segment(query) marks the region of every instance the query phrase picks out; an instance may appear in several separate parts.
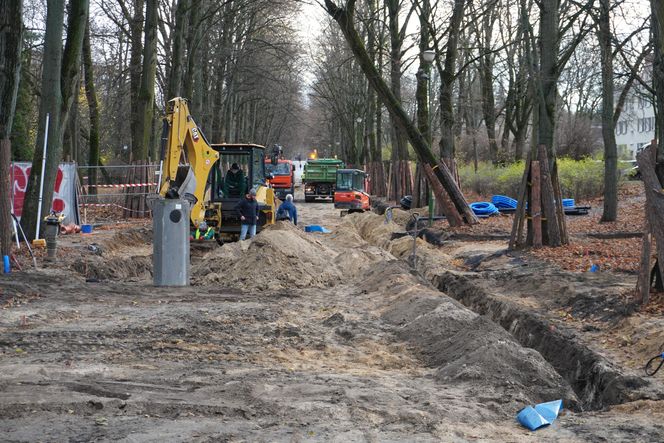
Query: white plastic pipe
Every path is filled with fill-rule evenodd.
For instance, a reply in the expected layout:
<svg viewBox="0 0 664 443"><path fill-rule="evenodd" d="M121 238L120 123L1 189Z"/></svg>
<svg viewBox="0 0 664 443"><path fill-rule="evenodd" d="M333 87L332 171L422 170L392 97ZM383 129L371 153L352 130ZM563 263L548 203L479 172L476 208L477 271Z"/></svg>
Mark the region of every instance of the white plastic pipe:
<svg viewBox="0 0 664 443"><path fill-rule="evenodd" d="M40 225L42 209L44 179L46 163L47 146L49 125L50 118L50 114L47 113L46 117L46 121L44 138L43 155L40 182L39 196L38 203L38 209L36 229L35 237L38 239L40 238Z"/></svg>

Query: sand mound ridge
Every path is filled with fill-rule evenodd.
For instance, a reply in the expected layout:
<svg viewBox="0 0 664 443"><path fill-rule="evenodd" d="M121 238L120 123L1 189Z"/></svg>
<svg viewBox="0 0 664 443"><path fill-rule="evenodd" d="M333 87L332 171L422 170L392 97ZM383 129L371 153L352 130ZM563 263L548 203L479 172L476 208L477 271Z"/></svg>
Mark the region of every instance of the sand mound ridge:
<svg viewBox="0 0 664 443"><path fill-rule="evenodd" d="M266 228L252 240L227 244L206 255L203 259L192 267L192 280L194 284L207 284L220 283L224 286L242 289L278 290L287 288L324 287L336 284L340 279L341 275L334 262L337 253L323 244L313 236L288 223L279 222Z"/></svg>

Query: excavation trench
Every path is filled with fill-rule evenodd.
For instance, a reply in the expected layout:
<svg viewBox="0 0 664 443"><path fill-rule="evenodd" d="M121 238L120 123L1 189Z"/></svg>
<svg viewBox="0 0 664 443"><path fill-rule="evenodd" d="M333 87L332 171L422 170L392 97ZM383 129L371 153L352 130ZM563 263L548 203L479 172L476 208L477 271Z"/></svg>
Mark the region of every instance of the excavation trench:
<svg viewBox="0 0 664 443"><path fill-rule="evenodd" d="M664 392L650 383L647 379L634 375L627 374L619 367L581 342L571 329L554 325L540 314L497 296L488 289L492 277L488 273L474 272L461 272L450 270L452 257L446 255L426 242L429 238L423 236L418 241L418 273L444 294L456 300L476 313L489 319L509 333L524 347L538 351L541 355L573 389L580 402L577 409L594 410L642 399L664 399ZM384 219L373 215L365 215L375 220L358 222L366 227L358 229L365 240L383 247L404 260L410 260L411 250L403 245L412 244L412 236L402 237L398 233L404 229L395 224L390 230L381 225ZM402 214L394 220L403 227L408 219L407 214ZM384 231L377 235L376 228ZM370 229L372 224L376 229Z"/></svg>
<svg viewBox="0 0 664 443"><path fill-rule="evenodd" d="M452 272L447 272L435 276L430 280L437 288L479 314L486 316L501 326L516 338L521 345L537 350L573 388L585 410L593 410L637 400L661 398L661 393L648 390L650 383L642 377L623 374L620 369L603 357L576 340L574 332L557 327L536 313L527 311L511 303L494 297L483 288L475 284L472 278Z"/></svg>

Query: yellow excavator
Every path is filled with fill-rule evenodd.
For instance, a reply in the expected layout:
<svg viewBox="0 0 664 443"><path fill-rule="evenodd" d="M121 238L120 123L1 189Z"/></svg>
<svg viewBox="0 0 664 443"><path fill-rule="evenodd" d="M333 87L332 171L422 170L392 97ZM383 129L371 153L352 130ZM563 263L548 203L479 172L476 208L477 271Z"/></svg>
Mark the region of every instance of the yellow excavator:
<svg viewBox="0 0 664 443"><path fill-rule="evenodd" d="M257 228L258 232L265 226L274 223L277 203L273 189L267 185L265 170L265 147L254 144L209 144L202 132L194 122L185 99L178 97L169 101L163 127L161 157L163 162L160 182L159 193L163 198L179 198L189 200L191 209L190 218L191 224L194 229L203 221L214 230L218 242L238 239L241 223L235 207L246 192L254 188L259 208L259 222Z"/></svg>

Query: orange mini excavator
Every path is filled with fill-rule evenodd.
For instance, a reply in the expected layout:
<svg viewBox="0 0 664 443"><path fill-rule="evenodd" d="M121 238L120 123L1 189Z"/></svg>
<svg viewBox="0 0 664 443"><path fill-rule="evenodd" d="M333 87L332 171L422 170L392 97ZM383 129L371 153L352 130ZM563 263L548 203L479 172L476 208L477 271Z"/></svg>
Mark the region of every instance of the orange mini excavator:
<svg viewBox="0 0 664 443"><path fill-rule="evenodd" d="M370 210L370 196L365 190L365 184L367 179L367 175L364 171L355 169L337 169L336 174L336 185L334 193L334 207L342 210L341 216L354 212L362 212Z"/></svg>

